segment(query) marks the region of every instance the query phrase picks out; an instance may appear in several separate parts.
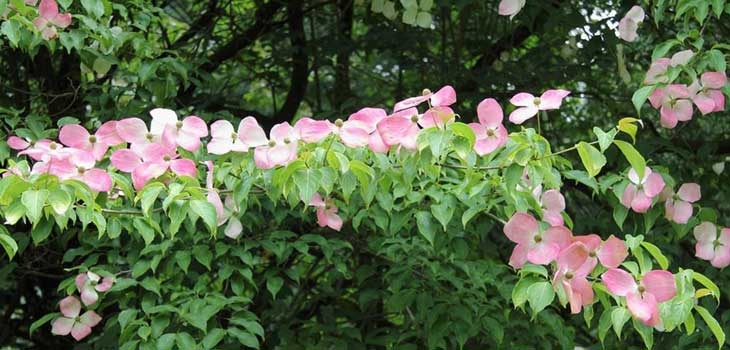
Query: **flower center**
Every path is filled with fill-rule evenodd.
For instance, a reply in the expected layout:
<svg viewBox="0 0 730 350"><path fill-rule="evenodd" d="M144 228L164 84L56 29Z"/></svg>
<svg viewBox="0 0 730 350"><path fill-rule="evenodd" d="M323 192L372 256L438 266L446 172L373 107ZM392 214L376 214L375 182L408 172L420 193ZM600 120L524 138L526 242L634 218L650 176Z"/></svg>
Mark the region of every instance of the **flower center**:
<svg viewBox="0 0 730 350"><path fill-rule="evenodd" d="M541 235L537 235L534 237L534 241L537 243L543 242L542 241L543 239Z"/></svg>
<svg viewBox="0 0 730 350"><path fill-rule="evenodd" d="M176 126L176 127L179 131L182 127L183 125L183 122L181 121L177 121Z"/></svg>
<svg viewBox="0 0 730 350"><path fill-rule="evenodd" d="M238 137L237 133L233 132L231 135L231 139L234 140L238 138Z"/></svg>
<svg viewBox="0 0 730 350"><path fill-rule="evenodd" d="M97 142L97 140L96 136L92 135L90 137L89 135L88 141L93 144Z"/></svg>
<svg viewBox="0 0 730 350"><path fill-rule="evenodd" d="M86 169L83 167L77 167L77 173L81 175L85 173Z"/></svg>
<svg viewBox="0 0 730 350"><path fill-rule="evenodd" d="M427 89L423 89L422 92L422 96L425 96L431 94L431 91L430 90L426 88Z"/></svg>
<svg viewBox="0 0 730 350"><path fill-rule="evenodd" d="M291 142L291 140L287 137L288 138L284 138L283 142L286 144L292 143Z"/></svg>
<svg viewBox="0 0 730 350"><path fill-rule="evenodd" d="M639 293L642 294L646 291L646 288L642 285L641 284L638 288Z"/></svg>
<svg viewBox="0 0 730 350"><path fill-rule="evenodd" d="M342 127L344 123L341 119L337 119L334 123L338 128Z"/></svg>
<svg viewBox="0 0 730 350"><path fill-rule="evenodd" d="M153 135L151 133L147 133L145 136L148 141L152 141L153 139Z"/></svg>
<svg viewBox="0 0 730 350"><path fill-rule="evenodd" d="M270 147L274 147L276 145L276 141L275 140L271 140L268 142L268 146Z"/></svg>
<svg viewBox="0 0 730 350"><path fill-rule="evenodd" d="M164 155L166 156L163 156L163 160L166 162L170 161L171 159L172 158L168 155Z"/></svg>
<svg viewBox="0 0 730 350"><path fill-rule="evenodd" d="M723 243L718 239L717 239L713 241L713 248L716 249L721 246L723 246Z"/></svg>
<svg viewBox="0 0 730 350"><path fill-rule="evenodd" d="M410 118L413 123L417 123L418 121L418 115L412 115L414 116L410 116L412 117Z"/></svg>
<svg viewBox="0 0 730 350"><path fill-rule="evenodd" d="M588 255L590 256L588 257L595 258L597 255L595 251L590 251Z"/></svg>
<svg viewBox="0 0 730 350"><path fill-rule="evenodd" d="M541 99L539 97L535 97L533 101L533 103L535 106L539 106L541 102Z"/></svg>
<svg viewBox="0 0 730 350"><path fill-rule="evenodd" d="M58 147L58 145L54 142L52 142L49 144L49 148L52 150L56 150Z"/></svg>
<svg viewBox="0 0 730 350"><path fill-rule="evenodd" d="M491 137L495 136L495 131L493 129L489 128L486 131L487 137Z"/></svg>
<svg viewBox="0 0 730 350"><path fill-rule="evenodd" d="M574 276L574 275L572 271L569 271L565 273L565 279L569 280L575 277Z"/></svg>

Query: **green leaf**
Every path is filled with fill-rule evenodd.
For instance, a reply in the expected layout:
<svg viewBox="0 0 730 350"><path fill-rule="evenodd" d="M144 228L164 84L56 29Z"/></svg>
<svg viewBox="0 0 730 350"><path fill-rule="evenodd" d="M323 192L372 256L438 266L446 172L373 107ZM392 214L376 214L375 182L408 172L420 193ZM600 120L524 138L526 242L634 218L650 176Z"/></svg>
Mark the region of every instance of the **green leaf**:
<svg viewBox="0 0 730 350"><path fill-rule="evenodd" d="M186 274L188 273L188 269L191 262L191 253L188 251L184 251L180 250L175 253L174 257L177 264Z"/></svg>
<svg viewBox="0 0 730 350"><path fill-rule="evenodd" d="M624 307L615 307L611 313L611 321L614 331L620 340L622 329L624 325L631 317L629 310Z"/></svg>
<svg viewBox="0 0 730 350"><path fill-rule="evenodd" d="M213 258L213 254L208 246L202 245L196 245L192 250L192 254L198 262L204 266L209 270L211 269L211 265Z"/></svg>
<svg viewBox="0 0 730 350"><path fill-rule="evenodd" d="M420 0L419 2L419 6L422 11L430 11L433 5L433 0Z"/></svg>
<svg viewBox="0 0 730 350"><path fill-rule="evenodd" d="M654 328L646 325L636 319L633 319L633 325L635 329L641 337L647 349L652 349L654 340L653 336L654 332Z"/></svg>
<svg viewBox="0 0 730 350"><path fill-rule="evenodd" d="M106 59L102 57L99 57L95 59L93 63L92 68L98 75L102 75L102 76L108 73L111 68L112 64L112 62L111 62Z"/></svg>
<svg viewBox="0 0 730 350"><path fill-rule="evenodd" d="M709 311L700 305L697 305L693 308L698 312L713 334L717 340L718 344L718 349L722 349L725 343L726 336L724 331L722 327L716 319L711 315Z"/></svg>
<svg viewBox="0 0 730 350"><path fill-rule="evenodd" d="M32 323L29 328L29 335L30 333L31 337L35 330L39 329L37 328L62 315L59 313L50 313L52 314L47 314Z"/></svg>
<svg viewBox="0 0 730 350"><path fill-rule="evenodd" d="M614 307L610 309L605 309L601 316L599 320L598 329L598 333L599 339L603 345L603 343L608 332L611 329L612 323L611 321L612 311L618 307Z"/></svg>
<svg viewBox="0 0 730 350"><path fill-rule="evenodd" d="M635 139L637 131L638 131L638 127L636 123L643 125L640 119L628 117L619 120L617 127L618 130L627 134L631 137L633 142L635 143L636 139Z"/></svg>
<svg viewBox="0 0 730 350"><path fill-rule="evenodd" d="M311 201L313 194L319 190L322 179L322 174L316 169L303 169L297 171L293 174L293 178L299 191L299 199L303 202L307 204Z"/></svg>
<svg viewBox="0 0 730 350"><path fill-rule="evenodd" d="M436 227L432 219L433 218L431 213L426 211L418 211L415 215L417 225L419 233L433 246L436 232Z"/></svg>
<svg viewBox="0 0 730 350"><path fill-rule="evenodd" d="M585 142L581 141L576 146L578 152L582 162L587 171L592 178L599 173L602 168L606 163L606 159L604 155L597 149L591 145Z"/></svg>
<svg viewBox="0 0 730 350"><path fill-rule="evenodd" d="M613 218L617 226L621 229L626 218L628 213L628 209L619 203L619 204L615 205L614 207L613 214Z"/></svg>
<svg viewBox="0 0 730 350"><path fill-rule="evenodd" d="M522 307L527 301L529 293L529 288L534 284L540 281L536 278L528 276L520 279L515 285L512 291L512 301L515 306L515 308Z"/></svg>
<svg viewBox="0 0 730 350"><path fill-rule="evenodd" d="M53 225L53 221L47 219L43 219L33 227L31 231L31 236L34 244L38 245L49 237L52 231Z"/></svg>
<svg viewBox="0 0 730 350"><path fill-rule="evenodd" d="M38 223L41 217L44 205L45 205L49 194L48 190L44 189L40 190L28 190L24 192L21 197L21 202L25 207L27 209L26 214L29 220L34 224Z"/></svg>
<svg viewBox="0 0 730 350"><path fill-rule="evenodd" d="M1 230L0 235L0 244L4 249L10 260L12 260L19 248L16 242L7 232L4 226L0 226Z"/></svg>
<svg viewBox="0 0 730 350"><path fill-rule="evenodd" d="M209 202L205 200L190 200L190 208L192 212L201 217L209 230L213 234L215 234L217 227L217 213L215 207Z"/></svg>
<svg viewBox="0 0 730 350"><path fill-rule="evenodd" d="M209 331L206 337L204 337L201 343L202 347L207 350L214 349L219 342L224 338L226 334L225 330L218 328L216 328Z"/></svg>
<svg viewBox="0 0 730 350"><path fill-rule="evenodd" d="M409 8L405 8L405 10L403 13L402 18L402 22L406 24L413 25L417 24L416 23L416 19L418 12L418 8L416 7L407 7Z"/></svg>
<svg viewBox="0 0 730 350"><path fill-rule="evenodd" d="M527 299L532 310L533 318L541 311L546 307L551 304L555 296L555 293L552 285L548 282L539 282L530 286L527 291Z"/></svg>
<svg viewBox="0 0 730 350"><path fill-rule="evenodd" d="M711 280L707 277L700 273L693 270L692 278L696 281L701 284L712 292L715 299L719 302L720 295L720 291L718 286Z"/></svg>
<svg viewBox="0 0 730 350"><path fill-rule="evenodd" d="M431 211L433 215L439 222L442 226L444 231L446 231L447 227L453 216L456 207L455 198L450 195L446 195L440 204L431 205Z"/></svg>
<svg viewBox="0 0 730 350"><path fill-rule="evenodd" d="M87 13L91 14L98 19L104 15L105 11L104 5L104 1L100 0L81 0L81 3Z"/></svg>
<svg viewBox="0 0 730 350"><path fill-rule="evenodd" d="M278 293L281 289L283 285L284 282L282 278L275 276L267 279L267 289L275 300Z"/></svg>
<svg viewBox="0 0 730 350"><path fill-rule="evenodd" d="M70 195L64 189L58 188L50 192L48 199L49 203L57 215L65 215L70 208L72 203L72 199Z"/></svg>
<svg viewBox="0 0 730 350"><path fill-rule="evenodd" d="M715 49L711 49L707 54L710 62L710 66L716 71L725 72L727 67L725 58L724 54L720 51Z"/></svg>
<svg viewBox="0 0 730 350"><path fill-rule="evenodd" d="M3 22L0 30L8 39L11 43L13 47L17 47L20 40L20 23L12 19Z"/></svg>
<svg viewBox="0 0 730 350"><path fill-rule="evenodd" d="M259 347L259 342L256 336L250 333L251 332L244 331L238 328L233 327L229 327L227 331L229 335L234 335L240 343L245 346L258 349Z"/></svg>
<svg viewBox="0 0 730 350"><path fill-rule="evenodd" d="M140 200L141 209L145 216L149 216L151 208L153 207L158 198L160 194L165 188L163 184L158 182L153 182L143 188L141 192L138 196Z"/></svg>
<svg viewBox="0 0 730 350"><path fill-rule="evenodd" d="M597 137L601 153L605 152L605 151L611 144L618 131L615 128L608 132L605 132L598 127L594 127L593 130L594 133Z"/></svg>
<svg viewBox="0 0 730 350"><path fill-rule="evenodd" d="M631 99L634 106L637 111L637 115L641 115L641 108L650 95L655 90L656 86L650 85L652 86L645 86L635 91Z"/></svg>
<svg viewBox="0 0 730 350"><path fill-rule="evenodd" d="M663 270L668 269L669 263L668 259L666 257L657 246L651 243L646 241L642 241L641 244L657 262Z"/></svg>
<svg viewBox="0 0 730 350"><path fill-rule="evenodd" d="M371 8L370 8L372 12L380 13L383 12L384 4L385 4L385 0L372 0L371 3Z"/></svg>
<svg viewBox="0 0 730 350"><path fill-rule="evenodd" d="M134 309L128 309L120 312L117 318L118 321L121 329L123 332L127 325L131 323L136 318L138 311Z"/></svg>
<svg viewBox="0 0 730 350"><path fill-rule="evenodd" d="M197 345L194 339L189 333L186 332L176 333L176 343L179 349L196 349L196 345Z"/></svg>
<svg viewBox="0 0 730 350"><path fill-rule="evenodd" d="M643 178L644 176L646 166L646 162L644 158L634 147L634 146L627 142L619 140L614 140L614 144L619 147L619 148L631 166L636 172L639 178Z"/></svg>
<svg viewBox="0 0 730 350"><path fill-rule="evenodd" d="M147 247L153 240L155 236L155 232L153 228L145 219L141 218L135 218L133 222L133 226L143 239Z"/></svg>

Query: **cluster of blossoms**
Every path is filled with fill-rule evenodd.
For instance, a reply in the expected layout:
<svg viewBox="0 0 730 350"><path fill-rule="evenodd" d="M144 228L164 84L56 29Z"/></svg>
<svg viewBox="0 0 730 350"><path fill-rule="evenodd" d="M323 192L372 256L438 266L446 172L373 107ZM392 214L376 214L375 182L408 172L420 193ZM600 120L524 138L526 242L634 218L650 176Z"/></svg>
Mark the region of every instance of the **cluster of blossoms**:
<svg viewBox="0 0 730 350"><path fill-rule="evenodd" d="M508 239L517 244L512 253L509 264L518 269L523 267L525 263L544 265L555 263L552 283L556 291L563 293L570 305L571 312L575 314L580 312L583 306L594 303L594 293L592 285L588 278L600 264L605 271L601 277L603 283L610 292L618 297L625 297L627 307L635 318L650 326L659 326L659 303L667 301L676 295L676 286L674 277L669 271L655 270L645 273L638 281L626 271L618 268L628 256L628 250L624 242L612 235L606 240L595 234L574 236L568 228L554 222L540 222L528 213L516 212L504 227L504 232Z"/></svg>
<svg viewBox="0 0 730 350"><path fill-rule="evenodd" d="M56 335L70 335L77 341L83 339L91 333L93 327L97 325L102 319L96 312L89 310L82 314L81 313L82 302L84 306L93 306L99 299L98 293L108 291L112 286L114 282L114 277L104 277L103 279L98 275L89 271L90 272L80 273L75 279L75 283L77 288L80 293L81 301L75 296L68 296L60 301L60 309L62 316L55 319L52 323L52 333Z"/></svg>
<svg viewBox="0 0 730 350"><path fill-rule="evenodd" d="M723 111L725 107L725 97L721 90L727 83L727 78L725 72L705 72L701 74L699 80L695 79L690 85L682 84L669 84L668 70L672 67L677 67L685 65L695 56L694 52L690 50L684 50L674 54L671 58L664 57L653 61L647 72L643 83L648 85L663 84L654 90L649 99L651 106L660 111L660 122L663 127L670 128L675 128L679 121L690 121L693 116L693 103L703 116L710 113Z"/></svg>
<svg viewBox="0 0 730 350"><path fill-rule="evenodd" d="M97 168L96 164L104 159L111 148L110 161L114 168L130 174L134 188L139 191L150 181L168 175L198 177L197 163L179 154L178 148L195 153L204 145L203 139L209 135L207 124L198 116L187 116L181 120L171 109L157 108L150 111L151 119L149 127L142 119L134 117L103 123L93 135L81 125L65 125L60 129L59 142L46 139L30 141L13 135L7 141L9 146L36 161L28 174L21 169L12 167L9 172L23 177L44 173L53 174L62 180L73 179L84 181L92 190L99 192L111 192L113 184L108 170ZM385 153L392 149L416 150L419 131L426 128L442 128L455 121L456 115L450 106L456 102L456 94L452 86L445 86L434 93L425 89L421 96L408 98L395 104L392 115L380 108L364 108L350 115L348 119L335 121L301 118L293 126L286 122L273 126L268 137L254 117L243 118L236 129L228 120L218 120L210 125L210 138L205 147L209 154L222 155L232 152L244 153L253 150L253 161L260 170L286 165L297 159L300 143L318 143L328 137L335 137L347 147L356 148L366 147L374 152ZM504 114L497 100L486 98L477 107L478 122L468 124L477 136L473 151L480 155L492 153L507 142L508 132L503 124ZM509 117L513 122L521 123L535 116L538 111L558 108L569 92L565 90L547 90L539 99L528 93L518 93L510 101L518 107ZM242 225L236 217L237 207L230 195L223 201L213 183L213 162L204 162L208 169L206 185L208 199L216 208L220 225L228 223L224 231L228 237L236 238L242 232ZM338 230L342 227L342 219L337 215L338 209L332 199L323 199L318 193L307 204L317 207L318 225ZM417 107L426 101L429 107L421 113Z"/></svg>

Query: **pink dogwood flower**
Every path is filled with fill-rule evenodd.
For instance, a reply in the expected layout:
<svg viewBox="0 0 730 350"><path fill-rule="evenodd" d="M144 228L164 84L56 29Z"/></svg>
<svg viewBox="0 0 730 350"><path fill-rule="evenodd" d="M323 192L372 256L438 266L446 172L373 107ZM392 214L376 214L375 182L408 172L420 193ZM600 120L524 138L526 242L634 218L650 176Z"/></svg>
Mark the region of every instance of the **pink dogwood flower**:
<svg viewBox="0 0 730 350"><path fill-rule="evenodd" d="M162 108L156 108L150 111L152 118L150 133L155 134L160 134L164 132L166 127L170 129L171 136L177 146L179 146L188 151L195 152L200 146L200 138L208 136L208 131L207 124L200 118L196 116L188 116L182 120L178 120L178 116L173 110Z"/></svg>
<svg viewBox="0 0 730 350"><path fill-rule="evenodd" d="M81 293L81 299L84 305L88 306L98 302L98 292L106 292L111 288L115 280L114 277L104 277L103 279L98 275L90 271L78 274L75 279L75 283L79 292Z"/></svg>
<svg viewBox="0 0 730 350"><path fill-rule="evenodd" d="M533 117L541 110L547 110L558 109L561 105L564 98L570 94L570 91L559 89L552 89L546 91L538 98L529 93L521 92L517 94L510 99L510 103L519 107L510 113L509 121L515 124L520 124Z"/></svg>
<svg viewBox="0 0 730 350"><path fill-rule="evenodd" d="M690 89L685 84L672 84L664 88L658 88L650 95L649 100L653 107L660 110L660 121L661 125L667 128L673 128L677 126L678 121L687 121L692 119L693 112Z"/></svg>
<svg viewBox="0 0 730 350"><path fill-rule="evenodd" d="M58 160L67 158L70 155L69 150L62 145L54 141L46 140L39 140L33 144L33 145L18 153L20 155L26 155L35 160L46 162L53 159Z"/></svg>
<svg viewBox="0 0 730 350"><path fill-rule="evenodd" d="M421 96L411 97L396 103L393 111L396 112L413 107L415 107L424 102L429 101L431 107L447 107L456 102L456 91L449 85L445 85L435 93L433 93L427 89L424 90Z"/></svg>
<svg viewBox="0 0 730 350"><path fill-rule="evenodd" d="M584 265L580 268L582 273L589 274L596 267L598 263L607 268L617 268L628 256L628 249L623 241L612 235L604 241L597 234L573 236L573 241L583 243L588 251L588 257Z"/></svg>
<svg viewBox="0 0 730 350"><path fill-rule="evenodd" d="M255 165L260 169L270 169L279 165L286 165L295 160L297 155L299 136L296 130L287 122L281 123L273 126L270 132L270 139L267 139L263 130L256 120L252 117L247 117L242 120L239 136L244 143L251 147L255 147L254 156Z"/></svg>
<svg viewBox="0 0 730 350"><path fill-rule="evenodd" d="M64 159L50 160L46 162L39 162L34 165L34 172L44 168L45 172L58 176L62 180L76 179L88 185L91 190L98 192L106 192L110 191L113 183L110 175L104 170L95 167L96 161L92 153L87 151L75 149L70 149L68 157Z"/></svg>
<svg viewBox="0 0 730 350"><path fill-rule="evenodd" d="M233 198L230 194L226 196L225 205L221 200L218 190L214 187L213 180L213 173L214 167L212 161L206 161L205 164L208 170L206 177L207 200L215 207L218 220L218 226L221 226L227 222L228 223L224 230L224 234L229 238L236 239L242 233L243 229L242 223L235 214L239 212L238 205L234 202Z"/></svg>
<svg viewBox="0 0 730 350"><path fill-rule="evenodd" d="M324 200L318 193L315 193L310 201L310 205L317 207L317 215L318 225L321 227L329 227L337 231L341 230L343 223L342 219L337 215L338 209L334 204L331 199Z"/></svg>
<svg viewBox="0 0 730 350"><path fill-rule="evenodd" d="M380 134L377 130L377 126L380 121L387 117L387 114L385 110L378 108L371 108L367 107L359 110L349 116L348 121L351 122L357 122L360 128L364 129L369 134L367 145L373 152L380 153L385 153L389 150L389 146L385 144Z"/></svg>
<svg viewBox="0 0 730 350"><path fill-rule="evenodd" d="M71 14L67 13L61 14L59 11L58 6L55 0L41 0L39 8L39 16L33 22L34 26L41 32L42 36L46 41L57 37L57 32L56 28L65 28L69 26L72 19Z"/></svg>
<svg viewBox="0 0 730 350"><path fill-rule="evenodd" d="M152 143L145 146L131 149L121 149L114 152L110 159L112 164L120 170L132 174L133 185L136 190L140 190L150 180L158 177L162 175L169 169L174 173L180 176L185 176L196 177L197 171L195 164L192 160L183 158L176 152L176 148L169 129L161 139L161 143Z"/></svg>
<svg viewBox="0 0 730 350"><path fill-rule="evenodd" d="M70 334L75 340L79 341L88 336L91 332L93 327L97 325L102 319L98 314L93 311L88 311L80 315L81 308L81 304L77 298L73 296L68 296L60 301L60 309L63 316L55 319L52 323L52 334L59 335L66 335Z"/></svg>
<svg viewBox="0 0 730 350"><path fill-rule="evenodd" d="M686 183L681 185L677 193L675 194L670 187L665 187L666 194L665 209L665 217L669 220L679 224L686 224L693 213L693 208L692 204L701 198L700 186L695 183Z"/></svg>
<svg viewBox="0 0 730 350"><path fill-rule="evenodd" d="M239 134L241 133L243 122L239 123L238 132L234 131L233 125L228 120L219 120L210 125L211 133L211 140L208 142L207 147L208 152L212 154L221 155L231 152L247 152L249 147L240 139Z"/></svg>
<svg viewBox="0 0 730 350"><path fill-rule="evenodd" d="M644 178L639 179L637 172L633 168L629 170L628 177L630 181L623 193L620 201L626 208L630 208L639 213L645 213L651 205L653 198L661 192L665 185L663 178L659 174L654 172L649 167L645 167Z"/></svg>
<svg viewBox="0 0 730 350"><path fill-rule="evenodd" d="M713 112L723 111L725 106L725 96L721 90L727 83L727 78L724 72L704 72L700 78L700 82L695 81L689 88L691 95L691 99L703 115Z"/></svg>
<svg viewBox="0 0 730 350"><path fill-rule="evenodd" d="M509 16L511 20L520 12L525 5L526 0L501 0L498 9L498 14L502 16Z"/></svg>
<svg viewBox="0 0 730 350"><path fill-rule="evenodd" d="M491 98L487 98L480 102L477 108L477 112L479 123L470 123L469 125L476 135L476 142L474 146L474 150L478 155L482 156L490 153L502 146L507 142L508 135L507 131L502 123L503 119L503 110L497 101Z"/></svg>
<svg viewBox="0 0 730 350"><path fill-rule="evenodd" d="M295 124L294 127L302 141L306 143L318 143L334 132L335 126L333 123L328 120L317 120L307 117L299 119Z"/></svg>
<svg viewBox="0 0 730 350"><path fill-rule="evenodd" d="M695 256L704 260L710 261L711 265L717 268L723 268L730 265L730 228L724 228L720 231L713 223L705 221L694 228L694 236L697 241L695 248L696 249Z"/></svg>
<svg viewBox="0 0 730 350"><path fill-rule="evenodd" d="M562 287L570 304L571 313L575 314L579 313L584 305L589 305L593 303L594 293L591 285L586 278L588 272L580 268L585 265L589 255L588 249L582 242L575 242L561 251L556 259L557 267L553 280L553 285L555 289Z"/></svg>
<svg viewBox="0 0 730 350"><path fill-rule="evenodd" d="M420 119L416 107L412 107L407 109L401 110L381 120L377 125L377 129L382 139L383 143L389 147L399 145L409 150L415 150L417 147L417 137L420 130L419 123Z"/></svg>
<svg viewBox="0 0 730 350"><path fill-rule="evenodd" d="M658 304L672 299L677 294L675 278L670 272L663 270L653 270L646 273L638 283L629 273L621 269L611 268L602 275L602 282L613 295L626 297L626 302L629 310L634 317L649 326L654 326L658 325L660 321Z"/></svg>
<svg viewBox="0 0 730 350"><path fill-rule="evenodd" d="M618 28L620 38L628 42L634 42L638 36L637 33L638 25L644 20L645 14L643 9L639 6L633 6L620 21Z"/></svg>
<svg viewBox="0 0 730 350"><path fill-rule="evenodd" d="M124 142L118 135L116 131L116 121L110 121L105 123L92 136L83 126L76 124L69 124L65 125L60 129L59 136L59 141L66 146L90 152L97 161L103 159L109 147L117 145Z"/></svg>
<svg viewBox="0 0 730 350"><path fill-rule="evenodd" d="M523 212L517 212L510 219L504 227L504 233L510 241L517 243L510 258L509 265L515 268L520 268L527 262L538 264L547 264L553 261L557 257L561 250L568 246L570 242L572 234L566 227L561 226L551 227L544 231L540 229L538 221L531 215Z"/></svg>

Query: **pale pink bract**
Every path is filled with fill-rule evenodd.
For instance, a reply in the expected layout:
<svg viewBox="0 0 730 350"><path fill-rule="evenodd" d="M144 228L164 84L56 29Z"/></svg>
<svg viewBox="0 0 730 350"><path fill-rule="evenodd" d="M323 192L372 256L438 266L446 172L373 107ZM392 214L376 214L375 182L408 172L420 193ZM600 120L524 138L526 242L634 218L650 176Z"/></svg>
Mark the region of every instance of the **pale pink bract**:
<svg viewBox="0 0 730 350"><path fill-rule="evenodd" d="M570 94L571 91L559 89L552 89L546 91L538 98L529 93L521 92L515 95L510 99L510 103L519 107L511 112L509 116L510 123L521 124L538 114L539 111L556 109L560 108L563 99Z"/></svg>
<svg viewBox="0 0 730 350"><path fill-rule="evenodd" d="M83 314L80 314L81 308L81 304L77 298L73 296L68 296L60 301L60 309L63 316L55 319L52 323L52 334L59 335L66 335L70 334L75 340L79 341L88 336L91 332L93 327L97 325L102 319L100 316L93 311L87 311Z"/></svg>
<svg viewBox="0 0 730 350"><path fill-rule="evenodd" d="M658 304L672 299L677 293L675 278L670 272L663 270L653 270L646 273L638 283L629 273L623 270L615 268L610 268L602 276L602 282L611 293L617 296L624 296L629 310L634 317L649 326L654 326L659 324L659 311Z"/></svg>

